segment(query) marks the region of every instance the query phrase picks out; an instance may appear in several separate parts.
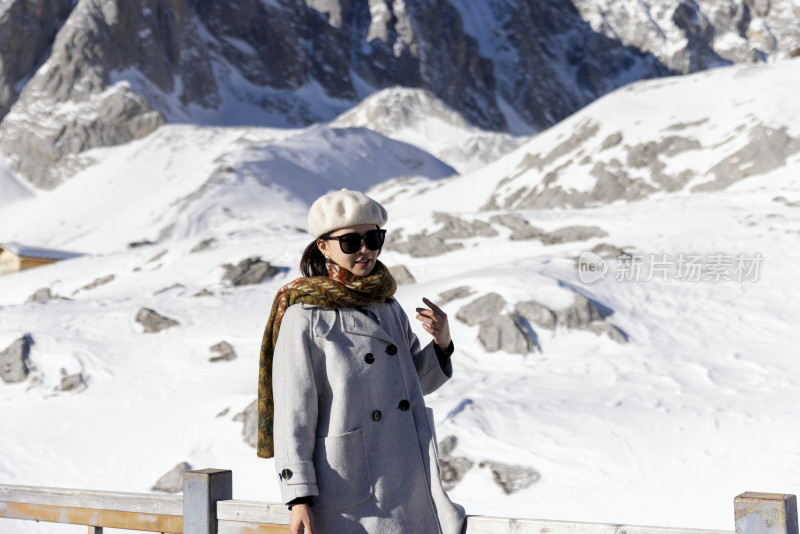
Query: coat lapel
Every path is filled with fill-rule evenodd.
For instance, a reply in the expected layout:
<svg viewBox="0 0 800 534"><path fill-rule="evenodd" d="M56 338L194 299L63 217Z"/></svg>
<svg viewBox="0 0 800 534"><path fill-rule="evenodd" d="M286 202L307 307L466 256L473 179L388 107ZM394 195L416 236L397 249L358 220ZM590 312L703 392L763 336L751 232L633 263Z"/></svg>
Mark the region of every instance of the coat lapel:
<svg viewBox="0 0 800 534"><path fill-rule="evenodd" d="M339 310L341 319L343 324L343 330L348 333L356 335L360 335L378 338L386 341L392 343L393 341L390 335L385 331L374 317L380 317L380 315L370 316L356 309L350 308L340 308Z"/></svg>

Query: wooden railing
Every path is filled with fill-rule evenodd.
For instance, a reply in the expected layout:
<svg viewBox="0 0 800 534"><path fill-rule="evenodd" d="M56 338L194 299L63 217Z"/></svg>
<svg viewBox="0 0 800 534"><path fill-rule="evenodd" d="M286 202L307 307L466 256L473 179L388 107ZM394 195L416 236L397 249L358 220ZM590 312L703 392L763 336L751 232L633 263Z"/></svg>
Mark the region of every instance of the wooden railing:
<svg viewBox="0 0 800 534"><path fill-rule="evenodd" d="M232 499L232 474L230 470L205 469L187 472L184 478L183 495L178 496L5 485L0 485L0 518L16 519L86 525L90 534L103 534L103 527L151 532L197 534L284 534L288 532L289 513L285 505ZM675 528L474 516L467 516L464 534L732 534L734 531ZM798 534L797 502L794 495L747 492L734 498L735 534ZM5 531L0 523L0 533Z"/></svg>

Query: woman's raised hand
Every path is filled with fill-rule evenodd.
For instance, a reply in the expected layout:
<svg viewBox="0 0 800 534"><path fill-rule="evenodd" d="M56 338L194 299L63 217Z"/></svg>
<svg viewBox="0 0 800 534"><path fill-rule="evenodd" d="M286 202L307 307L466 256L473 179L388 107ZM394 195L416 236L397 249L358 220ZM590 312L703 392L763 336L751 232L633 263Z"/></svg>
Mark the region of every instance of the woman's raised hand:
<svg viewBox="0 0 800 534"><path fill-rule="evenodd" d="M290 517L290 534L313 534L312 527L311 518L307 504L297 504L292 506Z"/></svg>
<svg viewBox="0 0 800 534"><path fill-rule="evenodd" d="M433 336L434 341L440 348L445 349L450 345L451 339L447 314L427 298L422 298L423 302L430 308L416 308L417 313L416 318L421 321L424 329Z"/></svg>

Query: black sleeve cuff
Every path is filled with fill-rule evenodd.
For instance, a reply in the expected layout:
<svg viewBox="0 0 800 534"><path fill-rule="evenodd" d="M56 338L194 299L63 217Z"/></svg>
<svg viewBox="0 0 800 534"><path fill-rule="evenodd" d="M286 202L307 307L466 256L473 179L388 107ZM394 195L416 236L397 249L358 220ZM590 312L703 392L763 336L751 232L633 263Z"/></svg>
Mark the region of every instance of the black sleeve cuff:
<svg viewBox="0 0 800 534"><path fill-rule="evenodd" d="M454 344L452 340L446 349L442 349L434 342L434 347L439 363L440 367L444 370L449 362L450 358L454 351Z"/></svg>
<svg viewBox="0 0 800 534"><path fill-rule="evenodd" d="M290 511L293 505L300 504L305 504L309 506L309 507L313 507L313 496L306 496L302 497L298 497L287 503L289 509Z"/></svg>

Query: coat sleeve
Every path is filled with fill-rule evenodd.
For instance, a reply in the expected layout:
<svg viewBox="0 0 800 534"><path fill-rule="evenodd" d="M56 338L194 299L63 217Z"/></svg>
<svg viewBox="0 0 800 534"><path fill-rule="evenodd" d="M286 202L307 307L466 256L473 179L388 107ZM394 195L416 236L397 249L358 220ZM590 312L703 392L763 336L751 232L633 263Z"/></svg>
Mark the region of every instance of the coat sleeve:
<svg viewBox="0 0 800 534"><path fill-rule="evenodd" d="M282 321L273 359L273 391L275 411L274 421L275 467L279 477L282 499L285 504L299 497L318 496L313 458L318 410L316 386L312 358L314 347L311 325L311 311L296 304L287 309Z"/></svg>
<svg viewBox="0 0 800 534"><path fill-rule="evenodd" d="M394 300L394 305L400 318L407 344L411 353L424 395L426 395L435 391L451 378L453 373L452 363L448 360L443 369L440 364L432 340L422 349L418 337L413 333L407 316L398 303Z"/></svg>

